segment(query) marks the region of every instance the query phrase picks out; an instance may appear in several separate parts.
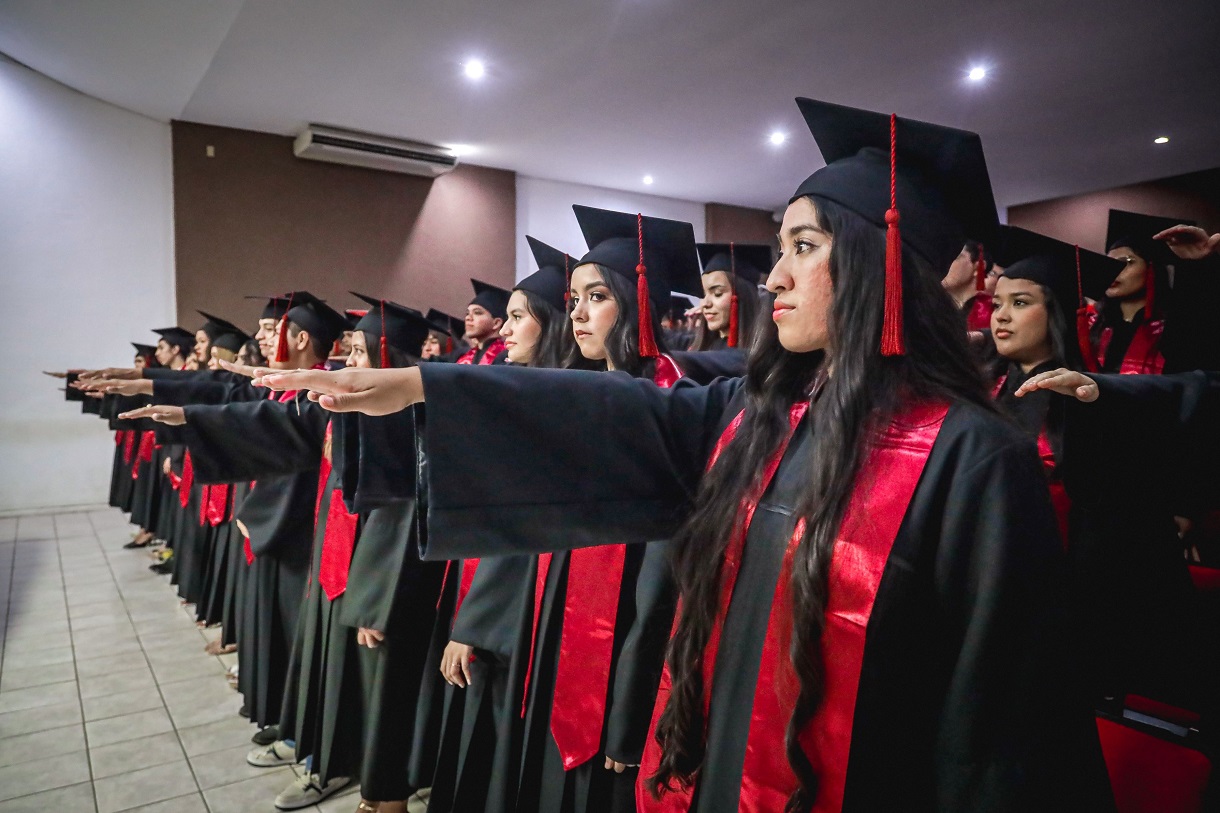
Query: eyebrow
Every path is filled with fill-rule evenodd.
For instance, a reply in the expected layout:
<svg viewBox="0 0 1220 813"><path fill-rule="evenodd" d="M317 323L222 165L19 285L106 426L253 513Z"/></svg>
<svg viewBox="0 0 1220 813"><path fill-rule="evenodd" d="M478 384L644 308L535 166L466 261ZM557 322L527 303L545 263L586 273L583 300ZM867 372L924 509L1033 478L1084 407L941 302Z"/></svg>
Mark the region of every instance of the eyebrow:
<svg viewBox="0 0 1220 813"><path fill-rule="evenodd" d="M587 292L597 287L609 287L605 280L599 279L589 283L585 286L584 291Z"/></svg>
<svg viewBox="0 0 1220 813"><path fill-rule="evenodd" d="M824 236L829 236L825 231L813 224L799 224L788 229L788 236L793 237L802 232L807 231L813 231ZM782 233L776 235L777 240L782 241Z"/></svg>
<svg viewBox="0 0 1220 813"><path fill-rule="evenodd" d="M1032 296L1034 293L1034 289L1020 289L1020 288L1014 291L1010 291L1007 295L1011 297L1020 296ZM1000 298L1000 294L993 294L993 298Z"/></svg>

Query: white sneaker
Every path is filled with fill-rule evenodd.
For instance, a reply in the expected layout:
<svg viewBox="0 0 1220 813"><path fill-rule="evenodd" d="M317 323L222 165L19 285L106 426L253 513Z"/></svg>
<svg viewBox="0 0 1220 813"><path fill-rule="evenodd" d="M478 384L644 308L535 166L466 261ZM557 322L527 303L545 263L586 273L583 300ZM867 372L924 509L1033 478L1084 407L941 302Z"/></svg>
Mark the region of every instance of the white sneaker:
<svg viewBox="0 0 1220 813"><path fill-rule="evenodd" d="M288 745L284 740L278 740L269 745L253 749L248 754L246 760L249 765L262 768L268 768L294 764L297 760L294 746Z"/></svg>
<svg viewBox="0 0 1220 813"><path fill-rule="evenodd" d="M295 779L289 786L276 797L274 804L279 810L293 810L311 806L327 798L351 783L350 777L334 777L324 787L320 786L320 778L318 774L303 774Z"/></svg>

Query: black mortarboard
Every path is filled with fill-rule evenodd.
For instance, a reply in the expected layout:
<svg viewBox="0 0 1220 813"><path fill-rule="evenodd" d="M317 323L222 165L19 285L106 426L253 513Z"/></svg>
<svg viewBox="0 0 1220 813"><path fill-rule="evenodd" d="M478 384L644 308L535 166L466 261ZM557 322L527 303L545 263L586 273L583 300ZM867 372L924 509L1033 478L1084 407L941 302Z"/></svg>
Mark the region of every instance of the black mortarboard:
<svg viewBox="0 0 1220 813"><path fill-rule="evenodd" d="M1159 264L1169 264L1173 262L1173 255L1164 242L1153 240L1155 234L1178 225L1195 225L1194 221L1186 219L1177 219L1110 209L1108 217L1106 244L1107 251L1120 247L1126 247L1132 249L1147 261Z"/></svg>
<svg viewBox="0 0 1220 813"><path fill-rule="evenodd" d="M464 321L446 313L430 307L425 317L436 331L447 334L454 339L461 339L465 332Z"/></svg>
<svg viewBox="0 0 1220 813"><path fill-rule="evenodd" d="M576 260L570 256L528 235L526 236L539 270L517 283L514 289L518 289L533 293L541 297L559 312L565 312L569 289L571 268L575 266Z"/></svg>
<svg viewBox="0 0 1220 813"><path fill-rule="evenodd" d="M680 296L671 295L669 308L668 312L672 318L682 318L687 310L691 309L694 306L690 300Z"/></svg>
<svg viewBox="0 0 1220 813"><path fill-rule="evenodd" d="M293 292L293 294L286 294L282 296L272 296L248 295L243 298L250 299L265 299L266 303L259 319L273 319L277 320L281 319L288 308L290 299L297 293L305 293L303 292Z"/></svg>
<svg viewBox="0 0 1220 813"><path fill-rule="evenodd" d="M328 347L341 336L347 325L345 317L308 292L294 292L292 307L285 314L286 320L299 326L321 345Z"/></svg>
<svg viewBox="0 0 1220 813"><path fill-rule="evenodd" d="M236 330L223 333L219 335L212 340L212 346L227 350L236 353L252 338L240 330Z"/></svg>
<svg viewBox="0 0 1220 813"><path fill-rule="evenodd" d="M511 295L511 291L471 278L471 282L475 295L469 304L477 305L488 311L494 317L502 320L506 318L507 303Z"/></svg>
<svg viewBox="0 0 1220 813"><path fill-rule="evenodd" d="M371 307L354 328L364 333L368 343L375 339L380 352L380 367L390 367L386 344L414 357L419 357L424 342L433 326L421 313L413 309L388 300L381 300L351 291L352 295L368 303Z"/></svg>
<svg viewBox="0 0 1220 813"><path fill-rule="evenodd" d="M772 265L772 254L770 245L760 244L716 243L701 243L696 246L704 275L718 271L736 275L756 285L760 283L769 272Z"/></svg>
<svg viewBox="0 0 1220 813"><path fill-rule="evenodd" d="M204 317L206 321L200 329L205 332L211 341L215 341L220 335L227 333L241 333L240 329L232 323L219 317L201 310L196 311Z"/></svg>
<svg viewBox="0 0 1220 813"><path fill-rule="evenodd" d="M934 273L943 273L962 250L966 237L987 244L994 243L999 222L981 140L974 132L895 116L896 192L902 238L909 248L931 264ZM803 98L796 99L827 165L803 181L791 200L810 194L832 200L880 227L887 226L886 213L890 208L890 171L891 115Z"/></svg>
<svg viewBox="0 0 1220 813"><path fill-rule="evenodd" d="M185 353L191 352L195 343L195 334L192 332L180 327L168 327L170 328L154 329L152 332L156 333L170 345L177 346Z"/></svg>
<svg viewBox="0 0 1220 813"><path fill-rule="evenodd" d="M136 350L136 354L147 357L151 357L155 354L156 346L132 342L131 345Z"/></svg>
<svg viewBox="0 0 1220 813"><path fill-rule="evenodd" d="M1106 290L1123 269L1124 262L1018 227L1003 227L1000 251L996 253L997 261L1005 268L1002 277L1029 280L1049 288L1067 317L1069 324L1075 323L1076 343L1086 370L1095 371L1096 367L1090 344L1088 312L1083 297L1098 300L1104 298Z"/></svg>
<svg viewBox="0 0 1220 813"><path fill-rule="evenodd" d="M359 328L355 327L363 317L368 313L367 309L355 309L349 308L344 310L345 321L347 325L345 331L353 331Z"/></svg>

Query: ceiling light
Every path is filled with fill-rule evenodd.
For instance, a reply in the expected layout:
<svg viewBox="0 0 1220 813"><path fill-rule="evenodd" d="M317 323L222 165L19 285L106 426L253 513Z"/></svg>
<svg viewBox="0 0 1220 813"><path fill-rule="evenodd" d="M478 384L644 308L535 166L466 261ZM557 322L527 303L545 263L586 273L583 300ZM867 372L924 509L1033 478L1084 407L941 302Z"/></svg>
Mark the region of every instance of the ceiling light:
<svg viewBox="0 0 1220 813"><path fill-rule="evenodd" d="M457 157L461 157L468 156L477 152L477 148L471 145L465 144L450 144L445 147L452 152Z"/></svg>
<svg viewBox="0 0 1220 813"><path fill-rule="evenodd" d="M967 77L970 81L977 82L981 81L986 78L987 70L984 66L975 66L970 69L967 75Z"/></svg>
<svg viewBox="0 0 1220 813"><path fill-rule="evenodd" d="M485 65L481 60L475 59L471 59L464 63L463 69L466 77L472 80L478 80L484 77L485 73Z"/></svg>
<svg viewBox="0 0 1220 813"><path fill-rule="evenodd" d="M781 146L786 140L786 135L780 131L775 131L770 134L769 139L770 143L775 146Z"/></svg>
<svg viewBox="0 0 1220 813"><path fill-rule="evenodd" d="M643 183L646 185L652 185L654 181L653 177L650 175L645 175L643 178Z"/></svg>
<svg viewBox="0 0 1220 813"><path fill-rule="evenodd" d="M1169 142L1169 136L1160 136L1154 139L1154 144L1165 144Z"/></svg>

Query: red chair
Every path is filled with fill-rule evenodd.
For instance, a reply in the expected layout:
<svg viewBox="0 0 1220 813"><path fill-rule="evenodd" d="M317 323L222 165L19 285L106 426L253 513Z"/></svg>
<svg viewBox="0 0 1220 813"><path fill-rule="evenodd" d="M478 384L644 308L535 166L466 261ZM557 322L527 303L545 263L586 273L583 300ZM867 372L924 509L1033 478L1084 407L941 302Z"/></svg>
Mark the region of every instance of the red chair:
<svg viewBox="0 0 1220 813"><path fill-rule="evenodd" d="M1188 567L1192 581L1199 593L1215 593L1220 590L1220 569L1191 563Z"/></svg>
<svg viewBox="0 0 1220 813"><path fill-rule="evenodd" d="M1204 800L1211 772L1211 759L1203 752L1192 745L1190 735L1181 736L1154 726L1100 712L1097 717L1097 726L1118 813L1199 813L1204 810Z"/></svg>

